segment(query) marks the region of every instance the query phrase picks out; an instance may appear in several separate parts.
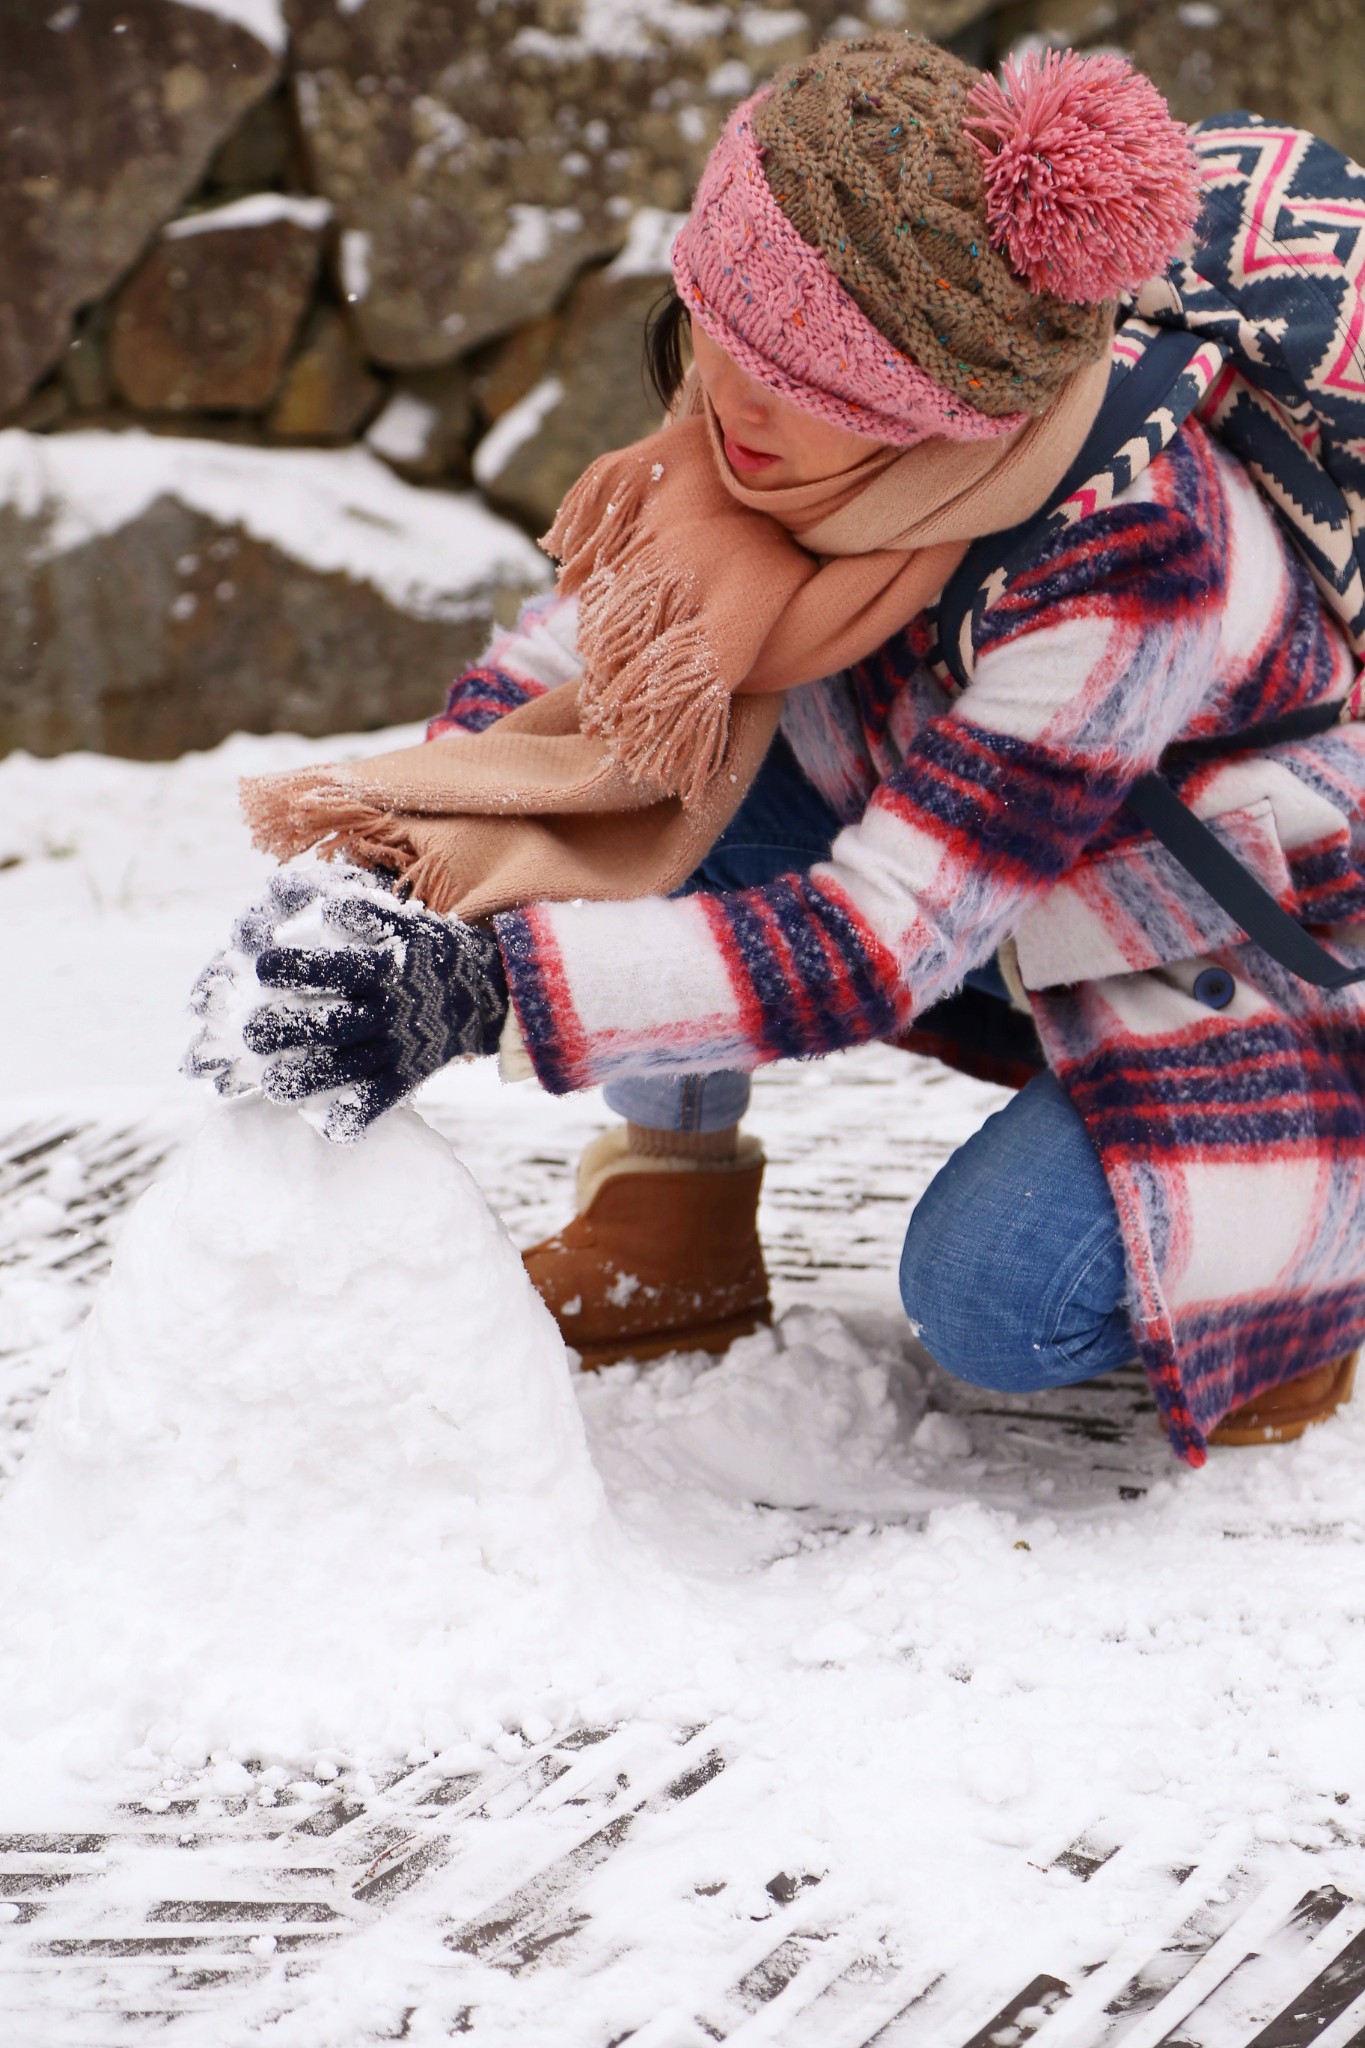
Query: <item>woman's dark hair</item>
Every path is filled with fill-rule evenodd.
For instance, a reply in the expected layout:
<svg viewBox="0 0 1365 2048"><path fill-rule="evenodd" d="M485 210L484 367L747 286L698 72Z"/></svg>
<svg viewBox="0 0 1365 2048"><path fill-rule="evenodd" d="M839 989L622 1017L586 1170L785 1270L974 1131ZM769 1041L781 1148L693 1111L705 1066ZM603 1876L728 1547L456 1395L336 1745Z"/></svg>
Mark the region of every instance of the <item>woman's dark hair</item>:
<svg viewBox="0 0 1365 2048"><path fill-rule="evenodd" d="M671 408L685 376L684 343L688 327L688 311L671 283L648 313L645 325L643 349L644 370L653 389L666 411Z"/></svg>

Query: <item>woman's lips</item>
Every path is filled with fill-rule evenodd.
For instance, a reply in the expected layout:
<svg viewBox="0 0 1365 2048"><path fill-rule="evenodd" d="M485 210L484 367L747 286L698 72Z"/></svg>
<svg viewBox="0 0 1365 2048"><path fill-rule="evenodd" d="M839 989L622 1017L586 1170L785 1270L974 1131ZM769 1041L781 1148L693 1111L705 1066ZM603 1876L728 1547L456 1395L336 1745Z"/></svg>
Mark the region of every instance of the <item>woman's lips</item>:
<svg viewBox="0 0 1365 2048"><path fill-rule="evenodd" d="M781 459L775 454L751 449L733 439L728 433L723 436L724 450L728 461L737 472L751 474L765 469Z"/></svg>

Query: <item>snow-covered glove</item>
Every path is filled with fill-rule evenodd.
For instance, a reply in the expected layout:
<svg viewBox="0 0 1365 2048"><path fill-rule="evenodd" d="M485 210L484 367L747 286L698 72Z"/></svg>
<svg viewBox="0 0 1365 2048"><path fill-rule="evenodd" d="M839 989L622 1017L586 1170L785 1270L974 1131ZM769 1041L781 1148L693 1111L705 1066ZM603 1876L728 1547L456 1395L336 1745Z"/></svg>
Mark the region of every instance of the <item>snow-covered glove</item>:
<svg viewBox="0 0 1365 2048"><path fill-rule="evenodd" d="M490 933L396 899L365 871L350 869L323 874L283 870L234 930L231 948L208 966L196 987L195 1006L207 1021L186 1062L187 1072L210 1073L223 1094L258 1086L274 1100L296 1104L332 1140L349 1141L451 1059L496 1051L509 1004L499 949ZM278 991L279 1000L262 1005L262 989Z"/></svg>
<svg viewBox="0 0 1365 2048"><path fill-rule="evenodd" d="M263 987L280 991L283 999L257 1009L243 1027L246 1049L270 1059L260 1083L267 1095L280 1102L296 1102L323 1094L334 1095L324 1127L327 1136L343 1140L358 1138L369 1124L453 1059L495 1052L508 1010L507 983L493 934L413 905L376 902L370 895L346 894L325 899L322 918L345 942L334 949L268 944L256 957L256 975Z"/></svg>

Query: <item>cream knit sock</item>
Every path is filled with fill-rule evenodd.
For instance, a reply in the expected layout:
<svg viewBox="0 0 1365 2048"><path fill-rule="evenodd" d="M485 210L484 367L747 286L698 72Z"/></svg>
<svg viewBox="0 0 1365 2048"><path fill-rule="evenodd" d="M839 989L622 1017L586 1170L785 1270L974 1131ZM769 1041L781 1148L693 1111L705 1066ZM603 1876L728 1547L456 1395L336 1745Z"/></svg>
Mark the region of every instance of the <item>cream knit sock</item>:
<svg viewBox="0 0 1365 2048"><path fill-rule="evenodd" d="M628 1120L627 1137L630 1152L642 1157L690 1159L701 1162L722 1163L734 1160L738 1149L738 1126L734 1125L712 1132L695 1132L652 1128Z"/></svg>

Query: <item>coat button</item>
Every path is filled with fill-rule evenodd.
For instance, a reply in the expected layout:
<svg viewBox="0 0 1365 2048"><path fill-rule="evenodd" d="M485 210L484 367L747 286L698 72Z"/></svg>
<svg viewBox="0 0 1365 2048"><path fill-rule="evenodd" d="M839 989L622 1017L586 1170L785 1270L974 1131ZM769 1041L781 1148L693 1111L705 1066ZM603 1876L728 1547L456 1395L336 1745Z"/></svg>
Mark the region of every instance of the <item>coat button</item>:
<svg viewBox="0 0 1365 2048"><path fill-rule="evenodd" d="M1200 1003L1214 1010L1224 1010L1232 1001L1236 988L1234 978L1227 970L1217 967L1209 967L1200 971L1193 984L1193 995Z"/></svg>

